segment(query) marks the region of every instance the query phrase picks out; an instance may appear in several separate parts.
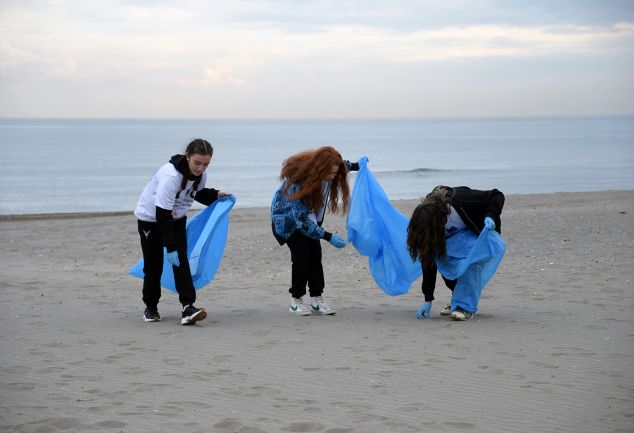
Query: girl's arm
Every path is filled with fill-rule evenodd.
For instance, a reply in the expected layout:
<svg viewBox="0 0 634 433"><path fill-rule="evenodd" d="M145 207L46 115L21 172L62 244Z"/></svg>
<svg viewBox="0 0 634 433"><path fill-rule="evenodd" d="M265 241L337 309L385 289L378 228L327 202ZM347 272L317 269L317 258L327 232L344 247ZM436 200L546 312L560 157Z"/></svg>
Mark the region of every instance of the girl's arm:
<svg viewBox="0 0 634 433"><path fill-rule="evenodd" d="M495 223L497 232L500 232L501 224L501 218L500 218L505 201L505 197L503 193L497 189L493 189L490 196L489 200L486 206L485 217L491 217Z"/></svg>
<svg viewBox="0 0 634 433"><path fill-rule="evenodd" d="M428 267L421 265L423 269L422 292L423 293L425 302L431 302L434 300L434 296L435 286L437 274L437 267L434 261L432 261L431 265Z"/></svg>
<svg viewBox="0 0 634 433"><path fill-rule="evenodd" d="M330 241L332 234L326 231L312 220L309 216L308 207L304 199L289 201L297 223L298 230L307 237L315 239L325 239L326 241Z"/></svg>
<svg viewBox="0 0 634 433"><path fill-rule="evenodd" d="M164 245L169 253L176 250L176 241L172 226L173 217L171 212L174 206L176 194L180 191L180 180L174 176L164 176L159 181L157 188L157 195L155 203L156 209L156 217L157 227L162 236Z"/></svg>
<svg viewBox="0 0 634 433"><path fill-rule="evenodd" d="M497 189L493 189L488 203L487 204L486 214L494 219L499 219L502 212L502 210L505 201L505 197L503 193Z"/></svg>
<svg viewBox="0 0 634 433"><path fill-rule="evenodd" d="M176 250L176 241L172 226L173 217L172 216L172 210L166 209L156 206L156 219L157 227L162 236L164 245L169 253Z"/></svg>
<svg viewBox="0 0 634 433"><path fill-rule="evenodd" d="M194 198L196 201L204 205L208 206L210 205L219 198L219 192L221 191L211 188L203 188L197 192Z"/></svg>

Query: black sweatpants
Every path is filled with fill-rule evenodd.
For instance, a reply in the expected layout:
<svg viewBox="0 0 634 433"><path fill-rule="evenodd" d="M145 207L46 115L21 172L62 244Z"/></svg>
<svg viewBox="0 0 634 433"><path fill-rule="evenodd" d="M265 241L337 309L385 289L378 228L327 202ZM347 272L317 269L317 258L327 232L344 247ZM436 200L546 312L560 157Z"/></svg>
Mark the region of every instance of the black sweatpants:
<svg viewBox="0 0 634 433"><path fill-rule="evenodd" d="M163 269L163 238L157 227L157 223L138 220L138 229L140 236L144 262L144 277L142 293L143 301L149 309L156 307L161 296L161 287L160 282ZM184 306L192 304L197 300L187 256L186 218L182 218L172 222L172 228L174 232L180 266L173 268L175 283L180 302Z"/></svg>
<svg viewBox="0 0 634 433"><path fill-rule="evenodd" d="M300 298L306 294L306 285L308 284L310 296L313 297L321 296L325 285L322 263L321 261L322 257L320 240L310 238L304 235L297 229L286 242L291 252L292 270L292 285L289 291L294 298Z"/></svg>

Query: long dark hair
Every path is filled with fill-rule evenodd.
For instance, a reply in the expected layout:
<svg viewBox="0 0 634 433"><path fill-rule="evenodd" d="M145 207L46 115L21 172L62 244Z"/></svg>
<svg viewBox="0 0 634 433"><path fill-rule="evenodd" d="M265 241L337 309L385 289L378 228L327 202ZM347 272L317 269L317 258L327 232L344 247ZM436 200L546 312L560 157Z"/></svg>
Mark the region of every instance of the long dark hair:
<svg viewBox="0 0 634 433"><path fill-rule="evenodd" d="M349 204L349 187L346 177L348 170L339 152L332 147L326 146L314 150L302 152L292 156L285 160L279 178L286 181L289 186L296 183L301 185L300 189L289 197L292 200L305 199L311 210L318 212L324 203L322 184L331 173L332 166L338 166L338 171L335 177L331 182L331 186L329 194L328 206L331 212L335 213L339 211L338 199L341 195L343 213L347 212Z"/></svg>
<svg viewBox="0 0 634 433"><path fill-rule="evenodd" d="M199 138L191 141L186 148L185 155L187 157L196 154L213 156L213 147L208 141ZM183 162L187 168L188 175L183 177L180 190L176 195L177 199L181 191L185 189L187 183L190 179L191 175L189 171L189 166L185 157ZM193 198L198 188L202 176L194 178L194 182L190 196Z"/></svg>
<svg viewBox="0 0 634 433"><path fill-rule="evenodd" d="M408 226L407 246L410 254L413 260L419 259L426 268L433 262L436 257L443 258L446 254L445 234L444 229L450 211L449 206L450 197L449 190L445 187L438 187L428 194L414 210Z"/></svg>

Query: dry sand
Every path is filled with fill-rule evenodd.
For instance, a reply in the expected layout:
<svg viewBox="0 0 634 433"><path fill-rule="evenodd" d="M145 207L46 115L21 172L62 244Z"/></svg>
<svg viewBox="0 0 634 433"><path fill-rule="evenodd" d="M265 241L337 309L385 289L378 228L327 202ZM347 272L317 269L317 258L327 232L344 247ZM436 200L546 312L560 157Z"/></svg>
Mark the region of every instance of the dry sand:
<svg viewBox="0 0 634 433"><path fill-rule="evenodd" d="M296 317L289 313L290 252L272 239L267 209L239 209L233 212L225 256L215 281L199 293L199 304L208 308L209 318L194 327L179 326L179 304L173 292L164 291L160 308L162 323L142 322L141 281L125 274L141 253L133 215L103 215L0 219L1 260L0 317L0 432L461 432L634 432L634 307L633 303L634 191L509 196L503 214L503 232L509 249L501 267L482 297L478 316L468 322L454 322L437 314L449 298L449 291L439 284L432 320L416 320L415 311L421 299L419 280L405 297L388 297L372 282L366 260L351 247L340 250L323 244L327 300L338 310L335 317ZM345 233L343 218L329 215L325 226ZM395 204L408 216L417 202L403 200Z"/></svg>

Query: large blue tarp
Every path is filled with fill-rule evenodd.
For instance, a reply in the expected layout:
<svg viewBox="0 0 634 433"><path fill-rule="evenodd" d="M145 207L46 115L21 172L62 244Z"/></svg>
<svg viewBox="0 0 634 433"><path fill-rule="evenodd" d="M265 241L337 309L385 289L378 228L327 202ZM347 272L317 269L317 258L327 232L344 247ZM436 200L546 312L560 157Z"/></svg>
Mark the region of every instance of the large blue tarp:
<svg viewBox="0 0 634 433"><path fill-rule="evenodd" d="M192 219L188 221L186 230L188 245L188 258L194 286L196 290L203 288L213 279L220 264L223 255L228 233L229 218L230 212L234 205L236 200L235 196L231 195L222 197L195 215ZM164 254L163 272L161 279L161 286L175 292L176 291L172 266L168 263ZM142 258L138 263L131 268L128 273L139 278L144 278L143 266L144 262Z"/></svg>
<svg viewBox="0 0 634 433"><path fill-rule="evenodd" d="M370 271L375 281L388 295L395 296L407 293L411 285L422 273L420 263L412 260L407 249L407 227L410 220L392 206L388 197L374 176L369 169L365 160L361 160L352 193L350 210L347 219L348 239L362 256L368 256Z"/></svg>
<svg viewBox="0 0 634 433"><path fill-rule="evenodd" d="M481 293L485 286L494 275L506 251L506 245L503 239L497 232L485 228L478 236L469 230L461 230L446 240L447 255L443 260L437 259L436 262L439 272L446 278L453 280L457 279L457 283L453 293L451 305L452 310L459 307L468 312L475 313L477 309Z"/></svg>

